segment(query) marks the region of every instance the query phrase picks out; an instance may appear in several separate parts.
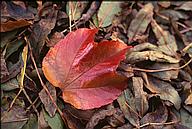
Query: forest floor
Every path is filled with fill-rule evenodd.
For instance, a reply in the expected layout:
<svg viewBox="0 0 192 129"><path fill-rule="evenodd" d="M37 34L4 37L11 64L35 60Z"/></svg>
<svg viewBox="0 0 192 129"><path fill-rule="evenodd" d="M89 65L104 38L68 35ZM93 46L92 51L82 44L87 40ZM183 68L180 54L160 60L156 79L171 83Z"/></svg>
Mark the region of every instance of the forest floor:
<svg viewBox="0 0 192 129"><path fill-rule="evenodd" d="M182 1L184 2L168 1L159 2L155 1L137 2L133 1L127 2L119 1L88 2L84 1L52 2L35 1L33 2L21 1L1 1L1 92L1 129L99 129L131 129L135 128L156 129L192 129L192 2Z"/></svg>

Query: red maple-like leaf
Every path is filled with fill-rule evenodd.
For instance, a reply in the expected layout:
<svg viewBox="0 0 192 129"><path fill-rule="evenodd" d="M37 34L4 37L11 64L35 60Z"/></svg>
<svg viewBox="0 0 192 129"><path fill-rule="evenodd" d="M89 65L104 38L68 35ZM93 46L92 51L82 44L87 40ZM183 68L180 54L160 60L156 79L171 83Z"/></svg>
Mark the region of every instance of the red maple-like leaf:
<svg viewBox="0 0 192 129"><path fill-rule="evenodd" d="M94 38L95 34L98 30L94 29L81 28L73 32L71 32L63 39L59 42L52 48L48 52L43 61L43 66L42 68L45 75L49 82L55 86L60 88L63 92L63 97L64 101L69 103L76 107L76 108L85 110L88 109L97 108L110 103L115 99L116 99L121 92L127 85L127 78L123 76L116 73L116 69L120 61L124 59L126 51L130 47L125 44L118 41L103 41L99 43L94 42Z"/></svg>

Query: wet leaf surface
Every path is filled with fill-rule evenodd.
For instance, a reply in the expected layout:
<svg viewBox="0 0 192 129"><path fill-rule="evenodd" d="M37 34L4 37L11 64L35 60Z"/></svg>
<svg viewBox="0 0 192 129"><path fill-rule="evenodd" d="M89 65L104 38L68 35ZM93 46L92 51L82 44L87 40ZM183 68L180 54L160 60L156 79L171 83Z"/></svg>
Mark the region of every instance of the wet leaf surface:
<svg viewBox="0 0 192 129"><path fill-rule="evenodd" d="M63 90L63 99L67 102L73 104L76 108L83 109L87 109L96 108L107 104L112 102L121 92L126 86L126 78L122 76L117 74L115 71L120 61L124 59L126 51L129 47L122 43L117 41L105 41L98 43L93 42L93 38L97 30L95 29L86 29L84 28L70 33L62 40L50 50L44 59L43 64L43 71L46 77L54 86L59 87ZM63 62L59 60L63 59ZM67 62L64 61L67 60Z"/></svg>

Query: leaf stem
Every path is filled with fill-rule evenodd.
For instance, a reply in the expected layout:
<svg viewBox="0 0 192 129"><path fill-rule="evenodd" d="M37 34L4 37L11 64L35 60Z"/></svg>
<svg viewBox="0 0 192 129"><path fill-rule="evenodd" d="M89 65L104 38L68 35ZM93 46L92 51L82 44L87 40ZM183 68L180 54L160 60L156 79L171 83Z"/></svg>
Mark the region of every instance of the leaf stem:
<svg viewBox="0 0 192 129"><path fill-rule="evenodd" d="M187 63L182 66L177 68L171 67L172 68L159 69L155 70L157 69L146 69L136 68L132 68L133 71L139 71L151 73L154 72L160 72L172 70L178 70L183 68L187 66L188 64L192 62L192 59L190 59ZM127 71L131 71L129 70L131 69L127 70Z"/></svg>
<svg viewBox="0 0 192 129"><path fill-rule="evenodd" d="M32 52L32 48L29 41L27 39L27 41L29 44L30 53L31 59L33 63L37 73L39 79L41 84L46 92L50 98L52 102L56 108L62 119L65 123L67 126L65 118L63 116L62 112L58 107L52 96L49 91L47 87L43 82L37 67L34 57Z"/></svg>

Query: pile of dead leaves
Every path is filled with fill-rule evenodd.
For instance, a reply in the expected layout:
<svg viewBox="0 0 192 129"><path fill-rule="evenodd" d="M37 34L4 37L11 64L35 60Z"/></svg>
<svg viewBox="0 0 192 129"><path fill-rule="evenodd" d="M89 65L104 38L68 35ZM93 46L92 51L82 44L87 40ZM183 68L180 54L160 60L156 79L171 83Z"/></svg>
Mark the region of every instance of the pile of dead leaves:
<svg viewBox="0 0 192 129"><path fill-rule="evenodd" d="M1 26L0 30L1 34L1 129L62 129L66 128L73 129L130 129L137 128L156 129L160 128L165 129L188 129L192 128L192 41L192 2L112 2L108 1L98 2L75 1L61 2L45 2L1 1Z"/></svg>

